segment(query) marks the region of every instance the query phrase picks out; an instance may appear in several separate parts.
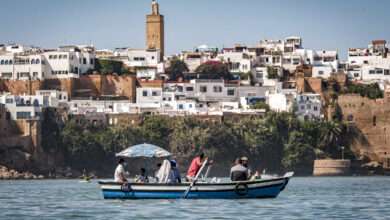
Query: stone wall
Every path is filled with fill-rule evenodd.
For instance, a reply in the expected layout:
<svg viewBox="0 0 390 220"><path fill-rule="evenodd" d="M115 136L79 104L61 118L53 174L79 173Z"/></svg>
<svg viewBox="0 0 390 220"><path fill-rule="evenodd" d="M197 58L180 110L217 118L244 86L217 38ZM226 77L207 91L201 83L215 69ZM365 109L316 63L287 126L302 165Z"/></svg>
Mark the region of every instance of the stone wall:
<svg viewBox="0 0 390 220"><path fill-rule="evenodd" d="M8 80L0 79L0 92L9 92L12 94L18 95L27 94L35 94L35 91L40 89L42 86L42 81L38 80L29 80L31 81L25 80Z"/></svg>
<svg viewBox="0 0 390 220"><path fill-rule="evenodd" d="M349 160L315 160L314 163L313 175L316 176L330 176L349 175L350 173L351 161Z"/></svg>
<svg viewBox="0 0 390 220"><path fill-rule="evenodd" d="M383 99L372 100L358 95L343 95L338 97L338 104L342 112L344 121L347 125L350 136L352 149L360 158L367 157L371 160L381 162L390 155L390 103Z"/></svg>
<svg viewBox="0 0 390 220"><path fill-rule="evenodd" d="M296 83L297 91L300 93L317 93L321 94L323 92L322 83L322 79L318 78L306 77L307 78L299 77L301 78L297 78Z"/></svg>
<svg viewBox="0 0 390 220"><path fill-rule="evenodd" d="M9 92L16 95L27 94L35 94L35 91L41 89L66 91L69 95L70 98L75 97L90 97L113 96L120 96L128 98L130 100L135 101L136 84L137 82L135 76L125 76L103 75L84 75L79 78L57 79L46 79L42 81L37 80L33 81L15 80L0 80L0 92Z"/></svg>

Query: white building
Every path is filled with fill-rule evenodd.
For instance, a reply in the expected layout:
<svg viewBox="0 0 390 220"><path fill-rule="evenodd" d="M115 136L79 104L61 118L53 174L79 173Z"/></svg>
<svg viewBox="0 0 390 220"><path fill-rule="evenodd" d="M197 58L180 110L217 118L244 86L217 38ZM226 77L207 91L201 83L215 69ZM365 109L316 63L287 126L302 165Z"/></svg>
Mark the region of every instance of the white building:
<svg viewBox="0 0 390 220"><path fill-rule="evenodd" d="M67 94L68 93L54 90L40 90L36 92L36 95L12 95L7 93L0 95L0 104L4 104L8 112L10 112L11 118L12 120L23 119L38 119L41 114L42 108L51 107L58 107L62 103L67 103L68 99Z"/></svg>
<svg viewBox="0 0 390 220"><path fill-rule="evenodd" d="M74 114L79 114L102 113L111 114L128 113L135 113L136 111L137 106L133 103L127 100L100 100L80 99L72 99L72 100L68 102L69 112L69 113Z"/></svg>
<svg viewBox="0 0 390 220"><path fill-rule="evenodd" d="M253 68L252 69L252 78L256 85L263 86L276 86L279 80L278 78L282 76L283 72L282 68L281 67L271 66L258 66ZM274 71L274 74L271 78L269 71Z"/></svg>
<svg viewBox="0 0 390 220"><path fill-rule="evenodd" d="M250 71L251 71L253 62L256 58L256 53L254 52L249 51L247 47L239 45L235 45L235 47L233 48L224 48L221 53L218 53L217 58L220 61L227 64L230 70L230 72L235 73L246 73Z"/></svg>
<svg viewBox="0 0 390 220"><path fill-rule="evenodd" d="M136 89L136 103L140 105L145 105L145 106L149 105L152 107L154 106L161 107L162 99L162 88L160 87L141 87Z"/></svg>
<svg viewBox="0 0 390 220"><path fill-rule="evenodd" d="M37 48L28 48L21 46L9 46L6 50L0 51L0 70L1 78L6 79L20 80L39 79L49 79L64 78L79 77L79 75L86 73L95 68L95 57L94 48L91 46L63 46L56 50L45 50Z"/></svg>
<svg viewBox="0 0 390 220"><path fill-rule="evenodd" d="M203 51L201 52L198 51L192 52L185 51L180 54L180 59L187 65L189 72L195 72L196 69L202 64L214 58L215 54L214 52Z"/></svg>
<svg viewBox="0 0 390 220"><path fill-rule="evenodd" d="M160 50L154 49L143 49L121 48L117 48L114 52L114 59L121 61L128 67L134 70L137 74L137 78L155 80L157 75L165 72L164 64L162 61Z"/></svg>
<svg viewBox="0 0 390 220"><path fill-rule="evenodd" d="M375 40L366 48L350 48L348 52L348 68L347 68L349 78L358 80L369 81L390 81L390 53L385 40Z"/></svg>
<svg viewBox="0 0 390 220"><path fill-rule="evenodd" d="M297 109L296 110L296 115L301 119L306 120L319 119L323 117L322 112L321 114L322 106L321 98L320 94L305 93L303 94L298 94L296 100Z"/></svg>

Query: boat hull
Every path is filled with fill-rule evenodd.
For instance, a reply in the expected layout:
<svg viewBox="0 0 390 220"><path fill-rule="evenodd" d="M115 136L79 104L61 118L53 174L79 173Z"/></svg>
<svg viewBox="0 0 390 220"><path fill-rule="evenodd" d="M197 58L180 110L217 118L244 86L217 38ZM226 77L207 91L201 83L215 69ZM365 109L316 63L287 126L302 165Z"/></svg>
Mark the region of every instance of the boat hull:
<svg viewBox="0 0 390 220"><path fill-rule="evenodd" d="M278 196L281 191L285 188L290 178L278 178L270 180L246 181L225 183L218 183L214 184L208 183L199 183L193 186L186 199L233 199L256 198L274 198ZM105 199L178 199L183 197L185 191L188 187L190 183L176 184L141 184L137 183L127 184L120 184L112 182L99 182Z"/></svg>

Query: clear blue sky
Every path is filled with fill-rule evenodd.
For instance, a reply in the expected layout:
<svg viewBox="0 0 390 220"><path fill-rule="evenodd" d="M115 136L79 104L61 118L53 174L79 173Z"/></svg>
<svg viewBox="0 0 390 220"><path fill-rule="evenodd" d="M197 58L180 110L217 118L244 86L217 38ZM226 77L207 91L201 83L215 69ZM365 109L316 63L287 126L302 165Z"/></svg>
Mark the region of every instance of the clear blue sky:
<svg viewBox="0 0 390 220"><path fill-rule="evenodd" d="M338 49L341 57L345 58L348 47L364 47L373 39L384 39L390 41L390 1L384 0L290 0L159 0L161 13L165 15L166 37L166 50L168 54L175 53L202 44L207 44L220 47L225 46L231 46L235 43L243 43L249 45L253 45L261 39L277 39L292 35L302 36L305 48L324 49ZM0 43L8 43L12 42L45 47L56 47L63 44L86 44L93 43L98 49L107 48L124 47L145 48L145 14L149 13L151 0L2 0L0 10L1 29L0 34Z"/></svg>

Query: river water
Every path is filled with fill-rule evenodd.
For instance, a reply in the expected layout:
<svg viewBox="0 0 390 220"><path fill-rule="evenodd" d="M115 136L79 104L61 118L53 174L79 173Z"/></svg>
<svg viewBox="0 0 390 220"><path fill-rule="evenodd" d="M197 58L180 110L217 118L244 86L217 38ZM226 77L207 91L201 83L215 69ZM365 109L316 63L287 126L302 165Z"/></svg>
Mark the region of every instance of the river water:
<svg viewBox="0 0 390 220"><path fill-rule="evenodd" d="M126 201L104 200L96 182L90 183L80 183L76 180L8 181L0 181L0 219L107 219L111 220L124 219L390 219L390 177L385 177L298 177L292 179L286 189L275 199L229 200L148 200Z"/></svg>

